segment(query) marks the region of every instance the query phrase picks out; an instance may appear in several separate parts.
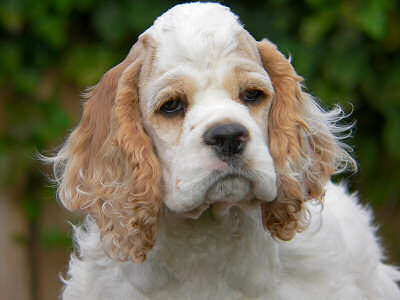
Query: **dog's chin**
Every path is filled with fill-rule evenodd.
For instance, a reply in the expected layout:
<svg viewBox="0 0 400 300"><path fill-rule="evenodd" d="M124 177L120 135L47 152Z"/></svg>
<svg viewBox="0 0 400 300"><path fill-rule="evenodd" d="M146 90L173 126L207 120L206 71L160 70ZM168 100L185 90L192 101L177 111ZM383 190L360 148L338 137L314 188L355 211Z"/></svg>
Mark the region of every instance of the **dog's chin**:
<svg viewBox="0 0 400 300"><path fill-rule="evenodd" d="M251 182L247 179L241 176L228 175L215 183L210 187L205 197L205 201L211 203L220 202L222 201L235 203L244 200L248 197L251 192Z"/></svg>
<svg viewBox="0 0 400 300"><path fill-rule="evenodd" d="M211 207L212 214L216 217L221 217L228 214L231 207L236 206L248 210L257 208L261 202L257 200L252 192L252 183L246 178L239 176L235 176L228 176L218 181L211 186L207 192L204 201L196 208L188 212L182 213L183 216L192 219L198 219L204 211Z"/></svg>

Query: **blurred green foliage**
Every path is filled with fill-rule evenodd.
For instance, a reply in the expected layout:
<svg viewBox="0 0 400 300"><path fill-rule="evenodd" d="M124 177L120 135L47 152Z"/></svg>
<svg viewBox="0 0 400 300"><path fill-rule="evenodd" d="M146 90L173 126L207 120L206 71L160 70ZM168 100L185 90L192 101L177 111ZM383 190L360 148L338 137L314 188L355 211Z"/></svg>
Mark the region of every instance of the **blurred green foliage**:
<svg viewBox="0 0 400 300"><path fill-rule="evenodd" d="M123 59L140 33L150 26L156 17L178 2L174 1L148 0L99 1L89 0L3 0L0 4L0 189L18 200L28 220L35 222L39 220L44 207L54 199L55 190L51 188L40 170L40 164L35 158L35 151L43 153L61 143L69 131L77 122L78 114L72 112L79 102L78 91L96 83L104 72ZM304 77L310 92L320 98L328 107L340 102L348 112L354 111L349 120L358 119L354 140L349 141L355 145L356 158L361 166L359 174L350 178L353 188L361 191L362 197L367 199L375 205L399 204L400 186L400 19L399 1L394 0L337 1L319 0L291 1L286 0L249 0L245 1L221 1L239 15L246 28L258 39L267 37L276 44L285 55L290 55L298 73ZM40 233L42 243L49 246L68 244L62 234L45 228Z"/></svg>

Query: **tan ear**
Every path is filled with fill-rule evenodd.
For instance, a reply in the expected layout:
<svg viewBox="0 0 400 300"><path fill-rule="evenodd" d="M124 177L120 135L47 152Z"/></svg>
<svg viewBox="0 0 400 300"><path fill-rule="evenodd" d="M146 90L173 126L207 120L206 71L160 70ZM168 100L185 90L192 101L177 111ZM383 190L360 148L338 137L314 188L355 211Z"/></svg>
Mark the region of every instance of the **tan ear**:
<svg viewBox="0 0 400 300"><path fill-rule="evenodd" d="M270 231L273 236L285 240L289 240L294 237L295 233L306 227L306 211L303 206L305 202L313 199L322 202L324 194L324 187L332 174L337 171L345 168L347 164L355 165L353 160L348 154L344 145L339 142L339 134L345 131L350 127L339 127L334 123L343 117L340 108L330 112L324 112L310 95L304 93L301 89L302 78L298 76L289 61L277 50L276 46L267 40L258 42L258 48L264 68L270 76L275 93L269 115L269 148L277 171L278 196L274 201L262 204L263 226Z"/></svg>
<svg viewBox="0 0 400 300"><path fill-rule="evenodd" d="M102 243L105 250L112 258L120 260L143 261L154 244L157 232L159 208L161 204L159 185L161 175L160 166L154 151L152 142L143 129L139 107L138 84L141 67L145 58L144 42L139 41L132 49L124 61L106 73L97 85L88 92L83 115L80 123L70 136L65 145L54 159L60 182L59 196L64 206L73 211L80 210L86 211L95 219L100 231Z"/></svg>

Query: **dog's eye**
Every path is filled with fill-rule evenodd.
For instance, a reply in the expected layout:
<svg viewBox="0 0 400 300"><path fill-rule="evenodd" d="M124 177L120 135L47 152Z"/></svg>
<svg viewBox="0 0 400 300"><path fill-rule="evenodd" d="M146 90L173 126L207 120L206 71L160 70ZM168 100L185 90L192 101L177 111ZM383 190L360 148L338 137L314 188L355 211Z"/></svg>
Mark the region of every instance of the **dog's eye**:
<svg viewBox="0 0 400 300"><path fill-rule="evenodd" d="M263 95L263 92L259 90L255 89L251 89L253 90L246 90L242 97L242 100L246 102L258 102L256 101L260 99L259 98Z"/></svg>
<svg viewBox="0 0 400 300"><path fill-rule="evenodd" d="M181 101L177 99L173 99L166 102L161 106L160 110L165 113L167 114L171 114L184 113L186 108L186 105Z"/></svg>

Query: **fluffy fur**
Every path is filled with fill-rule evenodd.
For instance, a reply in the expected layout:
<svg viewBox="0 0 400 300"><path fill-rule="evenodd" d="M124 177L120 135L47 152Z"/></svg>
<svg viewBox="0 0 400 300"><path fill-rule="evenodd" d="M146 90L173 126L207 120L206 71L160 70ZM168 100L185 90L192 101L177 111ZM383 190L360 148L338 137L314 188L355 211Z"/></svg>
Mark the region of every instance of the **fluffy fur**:
<svg viewBox="0 0 400 300"><path fill-rule="evenodd" d="M89 214L82 226L75 227L76 255L72 255L63 293L63 299L351 299L400 299L400 292L395 282L400 280L400 274L395 268L382 263L383 255L372 224L372 212L358 205L356 197L347 194L344 187L330 183L330 175L357 167L341 140L350 128L337 125L342 116L340 108L325 112L311 96L302 90L301 79L288 61L269 40L255 41L226 7L213 3L194 3L176 6L157 19L151 27L141 35L125 60L105 74L98 84L88 91L82 119L56 157L47 160L53 162L59 187L59 196L64 206L73 211L82 210ZM203 141L205 131L222 124L238 124L246 129L248 134L243 152L230 158L223 157ZM162 109L171 100L183 105L178 114L166 114ZM247 92L257 90L260 96L252 103L244 100Z"/></svg>

